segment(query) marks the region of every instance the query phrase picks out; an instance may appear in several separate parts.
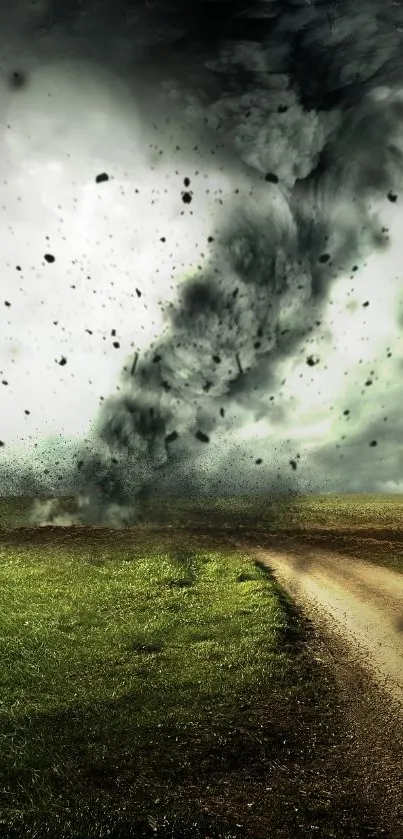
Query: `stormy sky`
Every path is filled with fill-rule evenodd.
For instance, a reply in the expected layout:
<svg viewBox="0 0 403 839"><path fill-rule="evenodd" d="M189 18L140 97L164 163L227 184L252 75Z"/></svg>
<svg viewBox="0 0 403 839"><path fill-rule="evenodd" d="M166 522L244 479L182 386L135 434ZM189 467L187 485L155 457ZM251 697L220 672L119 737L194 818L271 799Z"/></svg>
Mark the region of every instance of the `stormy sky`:
<svg viewBox="0 0 403 839"><path fill-rule="evenodd" d="M182 0L167 2L16 2L0 1L1 202L0 343L0 492L79 495L82 514L92 521L129 522L144 491L214 492L403 491L401 440L403 295L401 291L403 144L403 6L395 2L222 2Z"/></svg>

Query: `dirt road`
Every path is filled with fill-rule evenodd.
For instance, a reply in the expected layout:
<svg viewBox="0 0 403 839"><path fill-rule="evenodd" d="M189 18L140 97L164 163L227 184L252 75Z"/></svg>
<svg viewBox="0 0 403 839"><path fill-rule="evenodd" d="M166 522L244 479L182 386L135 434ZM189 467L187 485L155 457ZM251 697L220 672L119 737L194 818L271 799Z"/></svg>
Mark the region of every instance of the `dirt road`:
<svg viewBox="0 0 403 839"><path fill-rule="evenodd" d="M315 549L285 553L260 549L255 551L257 558L270 567L278 579L296 600L304 601L305 607L322 611L322 620L348 644L350 654L358 658L371 675L403 709L403 575L351 557Z"/></svg>
<svg viewBox="0 0 403 839"><path fill-rule="evenodd" d="M250 546L251 552L259 562L271 570L278 581L319 631L320 644L315 653L332 665L343 700L345 723L346 749L352 769L368 803L376 804L385 831L384 835L403 838L403 575L343 554L295 543L282 547Z"/></svg>

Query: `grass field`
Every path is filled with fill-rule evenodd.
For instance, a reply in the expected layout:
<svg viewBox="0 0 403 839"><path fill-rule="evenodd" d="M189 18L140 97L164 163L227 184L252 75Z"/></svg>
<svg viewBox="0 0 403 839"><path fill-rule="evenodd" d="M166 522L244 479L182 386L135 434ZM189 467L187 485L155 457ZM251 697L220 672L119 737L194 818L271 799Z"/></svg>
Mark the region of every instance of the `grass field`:
<svg viewBox="0 0 403 839"><path fill-rule="evenodd" d="M170 529L161 527L164 512L160 506L160 528L117 531L100 528L42 528L11 531L7 528L24 522L26 503L5 501L0 538L0 835L6 839L91 839L153 836L186 839L303 837L324 836L333 839L366 837L365 823L372 820L357 798L344 757L343 724L331 675L312 655L310 629L267 571L254 564L246 551L236 551L214 532L201 535L199 511L195 504L179 511ZM230 520L226 499L221 505L223 530ZM254 525L251 509L243 521Z"/></svg>
<svg viewBox="0 0 403 839"><path fill-rule="evenodd" d="M403 573L403 495L349 495L305 496L285 499L238 497L187 499L175 499L159 498L151 499L142 505L138 528L143 532L193 532L205 538L210 534L214 545L214 537L224 538L233 533L238 539L244 539L245 546L258 538L268 548L274 539L284 542L291 538L293 545L300 539L305 545L342 552L389 568ZM13 499L0 499L0 530L28 525L32 503L30 499L17 498ZM73 499L62 499L59 512L72 511L74 507ZM21 538L15 534L15 541ZM9 531L6 537L11 540Z"/></svg>

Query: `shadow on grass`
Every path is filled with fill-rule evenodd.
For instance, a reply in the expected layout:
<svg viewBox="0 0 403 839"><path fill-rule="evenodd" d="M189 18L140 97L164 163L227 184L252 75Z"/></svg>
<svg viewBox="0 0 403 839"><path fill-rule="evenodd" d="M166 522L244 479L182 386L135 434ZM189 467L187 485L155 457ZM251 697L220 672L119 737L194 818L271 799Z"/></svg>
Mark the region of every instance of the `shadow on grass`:
<svg viewBox="0 0 403 839"><path fill-rule="evenodd" d="M245 839L245 833L235 824L230 824L211 819L201 812L188 820L171 817L162 817L160 821L149 819L132 819L123 818L116 821L102 820L89 816L81 818L79 823L67 820L57 825L49 822L45 819L26 822L22 825L6 828L6 832L1 834L3 839L21 839L28 836L34 839L65 839L87 839L91 836L95 839L150 839ZM252 839L250 833L247 839Z"/></svg>
<svg viewBox="0 0 403 839"><path fill-rule="evenodd" d="M313 624L306 616L302 616L301 610L291 598L285 590L279 584L275 576L268 566L259 560L255 560L254 565L261 570L266 578L269 579L275 591L282 610L286 617L286 621L279 630L279 646L285 651L295 653L301 652L306 646L308 636L313 629Z"/></svg>

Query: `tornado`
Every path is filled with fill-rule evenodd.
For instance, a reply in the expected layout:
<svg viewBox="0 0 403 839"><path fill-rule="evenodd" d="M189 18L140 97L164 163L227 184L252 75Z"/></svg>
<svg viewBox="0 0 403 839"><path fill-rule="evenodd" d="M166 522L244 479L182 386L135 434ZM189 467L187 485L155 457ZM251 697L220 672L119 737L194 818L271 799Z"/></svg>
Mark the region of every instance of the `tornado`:
<svg viewBox="0 0 403 839"><path fill-rule="evenodd" d="M89 48L92 60L105 63L123 78L133 80L139 105L157 119L160 112L192 134L200 148L217 155L222 166L242 173L243 184L225 204L217 226L211 231L202 269L179 286L177 299L165 309L165 330L149 349L132 355L122 369L119 392L103 401L89 443L82 447L76 481L78 515L86 522L126 526L136 520L142 499L159 491L197 490L209 480L198 476L198 465L218 434L225 439L233 406L245 407L258 419L269 395L279 389L278 370L280 362L299 353L316 331L335 280L388 244L377 201L397 199L403 178L403 96L401 88L403 53L403 6L374 0L352 2L261 0L257 2L167 2L118 4L126 14L107 16L115 5L111 0L100 13L95 2L84 3L86 16L69 4L49 3L45 15L53 20L55 44L62 38L65 51L84 56ZM190 211L197 187L190 173L182 193L183 212Z"/></svg>

